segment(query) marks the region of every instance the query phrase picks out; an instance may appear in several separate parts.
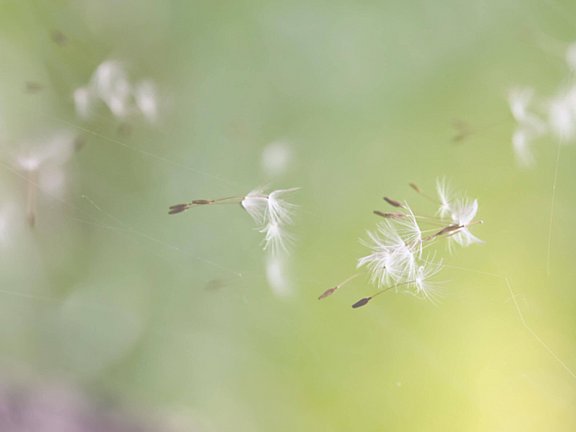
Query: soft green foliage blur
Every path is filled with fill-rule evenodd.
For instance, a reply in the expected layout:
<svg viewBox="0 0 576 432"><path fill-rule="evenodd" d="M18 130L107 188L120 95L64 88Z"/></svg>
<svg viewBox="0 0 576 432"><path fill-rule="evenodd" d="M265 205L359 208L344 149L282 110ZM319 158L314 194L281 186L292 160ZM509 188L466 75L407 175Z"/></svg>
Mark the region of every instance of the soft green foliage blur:
<svg viewBox="0 0 576 432"><path fill-rule="evenodd" d="M0 248L0 375L69 380L168 415L185 416L202 431L571 431L576 429L576 274L574 270L576 203L574 196L576 148L563 146L557 164L558 144L548 137L535 143L537 165L530 170L517 167L510 140L515 126L505 101L510 87L527 85L549 94L568 76L563 49L576 38L576 4L571 1L304 1L0 0L0 205L12 211ZM365 277L355 280L330 298L318 302L318 295L355 272L356 260L367 252L358 240L379 221L371 210L387 210L382 195L408 200L419 212L434 212L434 206L407 187L411 181L432 194L437 177L447 177L456 188L479 200L481 224L471 230L486 243L443 253L447 267L440 275L443 297L439 306L391 291L360 310L349 305L374 291ZM301 187L287 198L298 205L290 265L293 294L277 297L267 284L260 233L240 206L212 206L169 217L167 206L192 199L239 195L266 184L273 188ZM87 83L98 65L108 59L123 61L133 79L150 78L159 86L161 116L155 125L136 118L125 124L100 105L87 121L75 115L72 92ZM38 192L36 227L27 226L24 212L30 180L14 163L20 148L60 130L72 131L82 144L63 167L64 189L53 195ZM288 171L280 176L268 176L261 167L262 149L275 140L288 143L294 155ZM458 141L454 122L465 122L471 133ZM40 91L26 91L26 82L39 83Z"/></svg>

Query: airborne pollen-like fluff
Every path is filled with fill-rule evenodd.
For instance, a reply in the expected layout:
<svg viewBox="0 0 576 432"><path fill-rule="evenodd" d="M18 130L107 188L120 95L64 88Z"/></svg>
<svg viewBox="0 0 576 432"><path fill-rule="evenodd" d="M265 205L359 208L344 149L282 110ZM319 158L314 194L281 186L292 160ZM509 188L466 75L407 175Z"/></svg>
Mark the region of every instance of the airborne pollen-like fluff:
<svg viewBox="0 0 576 432"><path fill-rule="evenodd" d="M266 194L261 189L254 190L249 193L242 199L241 204L258 226L259 231L264 234L264 249L269 250L274 254L282 251L286 251L291 240L290 234L286 232L286 226L293 223L293 213L296 206L283 199L283 195L298 189L299 188L292 188L290 189L277 190Z"/></svg>

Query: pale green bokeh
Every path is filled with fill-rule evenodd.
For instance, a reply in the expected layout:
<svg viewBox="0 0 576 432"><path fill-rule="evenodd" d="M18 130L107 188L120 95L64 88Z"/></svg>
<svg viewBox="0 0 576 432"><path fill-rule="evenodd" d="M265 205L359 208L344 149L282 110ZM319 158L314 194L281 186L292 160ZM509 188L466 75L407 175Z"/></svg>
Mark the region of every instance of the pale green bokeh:
<svg viewBox="0 0 576 432"><path fill-rule="evenodd" d="M530 170L517 167L510 140L514 126L505 97L513 86L533 86L541 95L551 95L569 76L563 52L573 39L576 8L571 1L386 2L208 1L4 1L0 2L0 86L1 202L12 212L0 254L0 365L6 373L65 378L162 412L183 414L207 431L370 431L393 430L460 431L572 431L576 426L575 274L574 146L563 146L557 163L557 142L547 137L535 143L537 165ZM349 305L374 290L360 278L321 303L318 294L354 273L356 260L367 251L358 241L378 222L371 210L384 209L383 194L410 201L420 212L434 212L434 207L407 187L412 181L430 192L441 176L480 201L479 217L486 222L472 229L485 243L445 254L442 302L436 306L406 295L388 293L359 311ZM168 217L167 206L184 200L241 194L266 183L276 188L302 187L289 198L299 206L290 266L294 292L289 298L276 297L266 282L261 236L239 206L215 206ZM103 105L87 122L75 116L71 92L88 82L95 67L108 58L124 61L134 79L152 78L161 89L161 118L155 126L135 118L127 135ZM62 196L39 195L37 226L31 230L23 219L27 178L13 163L19 150L56 130L73 130L85 143L65 165L66 191ZM279 139L290 143L295 158L287 173L277 178L266 177L259 164L264 146ZM455 119L468 123L472 133L460 143L453 142ZM31 95L25 91L26 81L38 82L44 89Z"/></svg>

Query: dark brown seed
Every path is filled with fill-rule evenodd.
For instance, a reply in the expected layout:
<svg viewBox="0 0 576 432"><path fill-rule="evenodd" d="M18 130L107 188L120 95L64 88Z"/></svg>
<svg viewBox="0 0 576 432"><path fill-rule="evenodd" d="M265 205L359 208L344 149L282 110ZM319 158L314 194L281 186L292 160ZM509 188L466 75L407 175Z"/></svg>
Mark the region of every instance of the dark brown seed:
<svg viewBox="0 0 576 432"><path fill-rule="evenodd" d="M372 298L373 297L366 297L361 299L352 305L352 308L358 308L363 306L367 304Z"/></svg>
<svg viewBox="0 0 576 432"><path fill-rule="evenodd" d="M404 208L404 207L399 201L392 199L388 197L383 197L384 200L393 207Z"/></svg>
<svg viewBox="0 0 576 432"><path fill-rule="evenodd" d="M320 300L321 300L331 295L337 290L338 286L325 290L318 298Z"/></svg>
<svg viewBox="0 0 576 432"><path fill-rule="evenodd" d="M187 204L177 204L169 207L169 214L176 214L184 211L189 208L189 205Z"/></svg>
<svg viewBox="0 0 576 432"><path fill-rule="evenodd" d="M455 135L453 136L452 141L457 144L461 143L472 134L471 126L466 122L462 120L457 119L452 122L452 126L455 131Z"/></svg>
<svg viewBox="0 0 576 432"><path fill-rule="evenodd" d="M122 136L123 137L130 137L132 134L133 129L131 125L129 123L123 122L118 125L117 130L118 135Z"/></svg>
<svg viewBox="0 0 576 432"><path fill-rule="evenodd" d="M194 200L193 199L192 204L197 205L206 205L211 204L215 201L211 200L200 199L198 200Z"/></svg>
<svg viewBox="0 0 576 432"><path fill-rule="evenodd" d="M434 233L434 237L440 236L446 234L451 233L460 229L464 227L463 226L458 224L452 224L454 225L450 225L444 228L435 234Z"/></svg>
<svg viewBox="0 0 576 432"><path fill-rule="evenodd" d="M222 288L226 285L225 281L221 279L213 279L209 281L208 281L205 286L206 290L209 290L213 291L218 290Z"/></svg>
<svg viewBox="0 0 576 432"><path fill-rule="evenodd" d="M27 216L27 221L30 227L30 228L34 228L36 223L36 216L34 212L30 212Z"/></svg>
<svg viewBox="0 0 576 432"><path fill-rule="evenodd" d="M79 151L84 147L86 143L86 139L85 138L81 136L77 136L74 140L74 149L75 151Z"/></svg>
<svg viewBox="0 0 576 432"><path fill-rule="evenodd" d="M44 89L43 85L37 82L33 81L26 81L25 84L25 91L28 93L32 94L37 93Z"/></svg>
<svg viewBox="0 0 576 432"><path fill-rule="evenodd" d="M409 183L409 186L416 191L416 192L421 193L421 192L418 186L414 183Z"/></svg>
<svg viewBox="0 0 576 432"><path fill-rule="evenodd" d="M67 36L62 32L58 30L53 30L50 35L51 38L53 42L60 46L64 46L67 44L68 40Z"/></svg>
<svg viewBox="0 0 576 432"><path fill-rule="evenodd" d="M383 212L378 210L374 210L373 213L379 216L390 219L401 219L405 217L406 215L402 213L396 212Z"/></svg>

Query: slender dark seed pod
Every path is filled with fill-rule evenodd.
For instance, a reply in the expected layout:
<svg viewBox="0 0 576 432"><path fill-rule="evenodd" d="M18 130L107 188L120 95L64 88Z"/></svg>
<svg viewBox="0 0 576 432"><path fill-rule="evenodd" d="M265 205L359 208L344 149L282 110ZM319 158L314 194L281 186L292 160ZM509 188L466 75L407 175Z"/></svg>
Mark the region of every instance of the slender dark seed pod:
<svg viewBox="0 0 576 432"><path fill-rule="evenodd" d="M318 300L321 300L333 294L338 288L338 286L336 286L331 288L330 288L323 292L318 298Z"/></svg>
<svg viewBox="0 0 576 432"><path fill-rule="evenodd" d="M383 197L384 200L390 205L394 207L400 208L404 208L404 206L398 201L388 197Z"/></svg>
<svg viewBox="0 0 576 432"><path fill-rule="evenodd" d="M194 200L189 203L185 203L173 205L169 207L169 214L176 214L184 211L196 205L207 205L214 204L217 200L196 199L198 200Z"/></svg>
<svg viewBox="0 0 576 432"><path fill-rule="evenodd" d="M335 291L342 287L357 277L358 277L358 273L349 277L343 281L333 287L326 290L317 298L321 300L332 295Z"/></svg>
<svg viewBox="0 0 576 432"><path fill-rule="evenodd" d="M39 92L43 90L44 86L41 84L35 81L26 81L25 84L25 90L26 92L31 94Z"/></svg>
<svg viewBox="0 0 576 432"><path fill-rule="evenodd" d="M66 45L68 42L68 38L62 31L58 30L53 30L50 35L52 41L56 44L62 47Z"/></svg>
<svg viewBox="0 0 576 432"><path fill-rule="evenodd" d="M359 308L367 304L372 298L373 297L366 297L359 300L351 306L355 309L358 308Z"/></svg>
<svg viewBox="0 0 576 432"><path fill-rule="evenodd" d="M179 204L173 205L169 207L169 214L176 214L184 211L190 208L190 205L185 203L183 204Z"/></svg>
<svg viewBox="0 0 576 432"><path fill-rule="evenodd" d="M401 219L406 217L407 216L403 213L397 212L383 212L378 210L374 210L373 213L376 215L389 219Z"/></svg>
<svg viewBox="0 0 576 432"><path fill-rule="evenodd" d="M425 198L433 202L438 204L438 202L435 198L424 193L421 190L415 183L409 183L409 186L419 194Z"/></svg>
<svg viewBox="0 0 576 432"><path fill-rule="evenodd" d="M454 224L446 227L434 234L433 237L437 237L443 235L451 233L460 229L464 227L462 226L464 225Z"/></svg>

